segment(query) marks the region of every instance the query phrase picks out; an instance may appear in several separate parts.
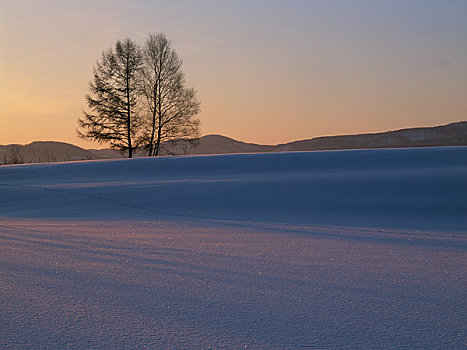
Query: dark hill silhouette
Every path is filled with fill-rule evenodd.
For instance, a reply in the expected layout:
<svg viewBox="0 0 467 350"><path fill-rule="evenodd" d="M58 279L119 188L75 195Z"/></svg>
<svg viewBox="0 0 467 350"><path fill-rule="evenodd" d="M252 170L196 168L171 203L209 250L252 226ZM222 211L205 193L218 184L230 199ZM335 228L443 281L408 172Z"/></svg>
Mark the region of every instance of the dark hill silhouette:
<svg viewBox="0 0 467 350"><path fill-rule="evenodd" d="M238 141L228 137L219 135L211 134L212 135L207 135L200 138L198 144L192 145L186 142L178 142L174 144L166 144L164 148L168 154L215 154L236 153L269 152L274 151L276 146L272 145L263 145Z"/></svg>
<svg viewBox="0 0 467 350"><path fill-rule="evenodd" d="M284 144L274 145L261 145L241 142L224 136L216 135L208 135L201 138L197 146L184 145L184 147L168 147L171 154L208 154L231 153L268 152L293 151L329 150L346 149L388 148L401 147L415 147L446 146L467 145L467 122L463 121L435 127L414 128L410 128L393 131L377 133L321 137L305 140L295 141Z"/></svg>
<svg viewBox="0 0 467 350"><path fill-rule="evenodd" d="M36 141L26 145L14 145L0 146L0 159L2 159L1 155L6 154L15 148L19 151L22 162L27 163L54 162L97 159L98 158L90 151L68 143L51 141Z"/></svg>
<svg viewBox="0 0 467 350"><path fill-rule="evenodd" d="M319 150L348 149L382 148L401 147L415 147L444 146L467 145L467 122L463 121L435 127L410 128L393 131L377 133L350 135L320 137L307 140L296 141L276 146L275 151L296 151Z"/></svg>

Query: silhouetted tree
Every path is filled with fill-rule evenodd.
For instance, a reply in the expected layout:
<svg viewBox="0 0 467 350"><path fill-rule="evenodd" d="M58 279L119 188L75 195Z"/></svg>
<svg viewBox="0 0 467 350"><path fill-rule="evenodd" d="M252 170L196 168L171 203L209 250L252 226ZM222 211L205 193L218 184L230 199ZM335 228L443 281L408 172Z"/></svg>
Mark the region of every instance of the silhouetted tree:
<svg viewBox="0 0 467 350"><path fill-rule="evenodd" d="M10 146L0 153L0 164L5 164L3 165L12 164L22 164L24 163L24 159L22 151L20 147L21 146L14 145Z"/></svg>
<svg viewBox="0 0 467 350"><path fill-rule="evenodd" d="M185 87L185 76L182 70L182 61L178 56L171 43L163 34L149 35L143 50L144 65L142 91L146 100L143 137L142 141L147 149L149 156L160 156L162 142L181 140L185 142L195 141L199 136L199 120L195 118L200 109L200 104L196 97L195 89Z"/></svg>
<svg viewBox="0 0 467 350"><path fill-rule="evenodd" d="M136 142L141 122L138 113L138 107L141 90L141 74L143 62L140 48L135 42L129 39L117 41L115 48L104 52L94 67L94 79L89 83L90 94L86 98L90 112L83 111L84 117L78 120L79 129L78 133L81 138L94 140L100 143L109 143L112 148L118 149L124 152L128 151L128 158L132 157L134 150L139 146Z"/></svg>

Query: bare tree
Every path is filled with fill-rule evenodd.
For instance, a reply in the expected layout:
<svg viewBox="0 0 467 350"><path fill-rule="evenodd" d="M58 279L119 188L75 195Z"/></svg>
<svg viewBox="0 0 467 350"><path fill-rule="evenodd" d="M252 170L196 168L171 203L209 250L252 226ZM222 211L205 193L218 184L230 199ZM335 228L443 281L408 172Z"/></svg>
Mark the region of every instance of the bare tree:
<svg viewBox="0 0 467 350"><path fill-rule="evenodd" d="M84 117L78 120L78 125L81 130L77 130L80 138L94 140L100 143L110 143L111 148L118 149L123 152L128 152L129 159L133 156L133 152L138 146L137 140L140 123L138 112L139 94L141 93L140 82L142 63L142 55L139 46L133 41L129 39L117 41L115 48L104 52L94 68L94 79L89 83L90 94L86 96L87 103L91 112L83 111Z"/></svg>
<svg viewBox="0 0 467 350"><path fill-rule="evenodd" d="M161 146L164 142L171 141L171 143L181 140L187 142L199 138L199 120L195 118L200 109L200 104L196 97L195 89L185 87L185 76L182 70L182 61L178 56L171 43L163 34L149 35L143 50L144 68L142 89L146 102L142 141L147 149L149 156L158 156L161 152Z"/></svg>
<svg viewBox="0 0 467 350"><path fill-rule="evenodd" d="M14 146L10 146L2 152L0 154L0 164L5 164L3 165L12 164L22 164L24 163L24 159L23 154L21 148L17 145L12 145Z"/></svg>

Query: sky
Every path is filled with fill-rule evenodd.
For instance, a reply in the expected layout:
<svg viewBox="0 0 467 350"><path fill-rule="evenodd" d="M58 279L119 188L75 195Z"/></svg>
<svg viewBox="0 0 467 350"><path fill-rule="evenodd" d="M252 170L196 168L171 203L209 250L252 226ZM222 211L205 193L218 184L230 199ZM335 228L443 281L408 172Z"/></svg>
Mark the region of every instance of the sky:
<svg viewBox="0 0 467 350"><path fill-rule="evenodd" d="M201 105L201 134L220 134L247 142L274 144L319 136L384 131L408 127L433 126L467 119L467 0L235 0L144 0L122 1L0 0L0 144L24 144L37 140L65 141L88 148L101 147L96 143L80 140L76 133L76 121L87 106L85 99L93 67L103 51L112 47L118 39L127 38L143 43L149 34L162 32L171 40L184 65L188 86L196 88Z"/></svg>

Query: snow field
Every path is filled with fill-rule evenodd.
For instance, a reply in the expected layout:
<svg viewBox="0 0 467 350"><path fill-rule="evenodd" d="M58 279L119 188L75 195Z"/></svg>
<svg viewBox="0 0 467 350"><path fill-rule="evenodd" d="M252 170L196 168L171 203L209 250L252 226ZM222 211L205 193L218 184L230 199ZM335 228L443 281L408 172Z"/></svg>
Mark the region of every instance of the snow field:
<svg viewBox="0 0 467 350"><path fill-rule="evenodd" d="M467 342L465 329L467 284L466 254L467 200L467 147L186 157L46 164L0 167L0 348L164 348L343 349L365 348L386 349L413 348L427 349L462 348Z"/></svg>

